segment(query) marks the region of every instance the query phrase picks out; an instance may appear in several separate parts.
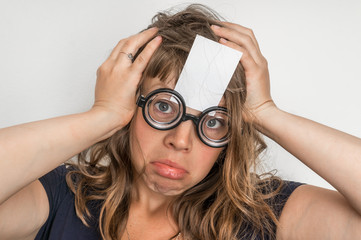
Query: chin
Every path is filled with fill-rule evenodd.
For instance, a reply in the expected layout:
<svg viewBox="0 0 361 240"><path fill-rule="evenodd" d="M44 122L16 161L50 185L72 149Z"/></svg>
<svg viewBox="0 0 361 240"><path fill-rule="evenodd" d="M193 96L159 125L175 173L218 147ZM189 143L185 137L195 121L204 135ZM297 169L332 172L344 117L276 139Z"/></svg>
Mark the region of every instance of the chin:
<svg viewBox="0 0 361 240"><path fill-rule="evenodd" d="M165 187L156 183L155 183L150 186L150 187L152 191L156 192L165 196L175 196L179 195L184 191L182 190L177 190L170 188L172 187L165 186Z"/></svg>
<svg viewBox="0 0 361 240"><path fill-rule="evenodd" d="M165 196L175 196L179 195L185 191L187 189L184 187L180 186L179 182L174 184L174 180L160 179L152 179L145 176L143 177L144 181L148 188L154 192L161 194Z"/></svg>

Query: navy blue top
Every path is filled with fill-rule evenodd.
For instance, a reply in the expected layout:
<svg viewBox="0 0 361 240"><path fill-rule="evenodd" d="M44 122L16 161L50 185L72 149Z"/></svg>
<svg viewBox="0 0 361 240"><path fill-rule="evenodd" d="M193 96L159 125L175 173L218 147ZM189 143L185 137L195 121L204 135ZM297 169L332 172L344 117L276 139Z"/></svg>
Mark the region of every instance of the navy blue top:
<svg viewBox="0 0 361 240"><path fill-rule="evenodd" d="M67 185L65 178L67 171L66 167L62 165L50 172L39 179L43 186L47 194L49 202L49 215L47 220L38 233L35 240L42 240L46 239L55 240L98 240L102 238L98 229L99 205L94 202L88 205L89 209L94 216L94 218L90 223L90 227L86 227L76 215L74 199L74 195ZM286 181L280 193L268 203L273 207L277 216L279 216L288 198L291 194L301 183Z"/></svg>

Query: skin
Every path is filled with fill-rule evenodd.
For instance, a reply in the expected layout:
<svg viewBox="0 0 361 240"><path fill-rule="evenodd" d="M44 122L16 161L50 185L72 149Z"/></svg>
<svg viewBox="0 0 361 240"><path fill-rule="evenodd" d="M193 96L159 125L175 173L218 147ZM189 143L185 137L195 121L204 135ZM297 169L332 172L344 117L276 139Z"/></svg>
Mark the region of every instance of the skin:
<svg viewBox="0 0 361 240"><path fill-rule="evenodd" d="M213 148L206 145L198 138L195 127L192 121L183 122L175 128L170 130L164 131L157 130L148 125L145 121L142 114L142 109L139 107L132 123L131 142L133 163L138 173L141 172L144 166L145 171L142 175L142 180L140 184L144 184L154 192L167 196L172 196L177 195L192 187L202 180L209 172L223 148ZM157 173L157 160L163 161L171 161L175 163L186 172L181 179L174 179L163 176ZM174 88L174 81L167 80L163 83L157 78L149 79L144 83L145 94L160 88ZM187 112L198 116L201 112L187 108Z"/></svg>
<svg viewBox="0 0 361 240"><path fill-rule="evenodd" d="M133 238L138 239L148 239L150 235L154 235L158 239L168 239L177 233L178 229L173 220L166 216L172 215L169 211L169 204L173 197L192 187L202 180L209 172L223 148L212 148L206 145L198 138L195 127L192 121L182 122L180 125L173 129L165 131L156 130L147 124L144 119L140 108L139 107L132 122L131 139L132 161L137 173L141 175L135 186L133 193L134 200L131 205L130 214L127 227ZM181 168L185 170L185 174L179 179L174 179L163 176L157 172L157 167L153 164L158 161L166 161L171 161L177 165L177 168ZM167 80L162 82L157 78L146 80L143 86L145 95L150 92L156 89L165 87L173 89L175 85L173 80ZM198 116L200 112L187 108L187 112Z"/></svg>
<svg viewBox="0 0 361 240"><path fill-rule="evenodd" d="M146 174L136 186L135 198L131 205L129 219L127 228L133 239L166 239L176 234L179 230L167 213L168 198L200 180L217 154L201 147L198 142L191 122L184 122L177 129L154 136L158 144L152 144L149 137L154 135L153 130L147 128L142 120L135 104L135 92L144 69L153 53L161 42L161 38L154 38L158 29L151 29L120 41L109 57L98 69L94 106L87 112L0 129L0 180L1 184L0 199L0 218L8 221L0 221L0 239L33 239L40 228L46 220L49 212L46 193L37 179L77 153L110 136L128 123L137 110L135 121L138 130L134 133L134 161L138 168L146 166ZM247 85L247 107L253 112L254 118L246 120L254 123L260 131L278 143L334 186L337 192L308 185L297 188L287 202L281 215L277 235L278 239L358 239L361 234L361 179L358 174L361 170L361 140L357 138L306 119L290 114L279 109L271 100L267 62L262 54L252 31L239 25L223 22L224 27L212 27L215 34L221 37L220 43L244 52L241 62L245 69ZM153 157L158 158L170 158L183 166L190 174L180 181L175 182L157 176L147 164L153 161ZM199 149L208 155L207 160L197 164L205 164L203 171L191 169L195 165L184 157L190 155L198 159L200 155L194 152ZM152 38L153 39L133 64L122 52L135 53L139 47ZM158 146L165 151L166 156L159 156L154 153ZM146 138L142 141L141 130L148 132ZM141 147L142 152L135 149L136 145ZM122 239L128 239L125 234ZM22 151L18 151L20 145Z"/></svg>
<svg viewBox="0 0 361 240"><path fill-rule="evenodd" d="M37 179L78 153L99 141L107 138L126 125L132 117L136 108L135 99L136 89L143 71L153 53L161 43L161 37L154 38L157 32L156 27L120 41L115 47L107 60L98 68L94 106L87 112L59 117L5 128L0 130L0 180L2 184L0 194L0 219L7 219L7 221L0 221L0 239L33 239L48 217L49 211L47 196L43 187ZM122 52L134 53L144 44L152 39L133 64ZM18 151L20 145L23 151Z"/></svg>
<svg viewBox="0 0 361 240"><path fill-rule="evenodd" d="M309 185L302 186L296 189L290 197L285 206L280 218L280 225L277 230L277 239L358 239L361 235L361 180L359 176L361 169L361 139L301 117L282 111L271 101L269 77L267 63L261 52L252 30L233 23L222 22L225 27L211 26L215 34L221 37L220 43L244 52L241 61L245 69L248 94L246 104L253 113L255 119L246 119L253 122L260 131L275 141L322 177L328 181L338 191L333 191Z"/></svg>

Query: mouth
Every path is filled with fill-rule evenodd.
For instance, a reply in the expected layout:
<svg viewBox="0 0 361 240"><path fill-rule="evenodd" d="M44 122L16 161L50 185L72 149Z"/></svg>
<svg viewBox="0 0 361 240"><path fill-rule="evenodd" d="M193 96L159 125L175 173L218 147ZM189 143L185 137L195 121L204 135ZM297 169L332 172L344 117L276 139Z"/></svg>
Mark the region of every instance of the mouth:
<svg viewBox="0 0 361 240"><path fill-rule="evenodd" d="M176 163L169 160L159 160L151 162L150 162L152 166L153 166L156 173L161 176L167 178L174 180L180 180L184 178L188 172L188 171L184 169L184 168Z"/></svg>

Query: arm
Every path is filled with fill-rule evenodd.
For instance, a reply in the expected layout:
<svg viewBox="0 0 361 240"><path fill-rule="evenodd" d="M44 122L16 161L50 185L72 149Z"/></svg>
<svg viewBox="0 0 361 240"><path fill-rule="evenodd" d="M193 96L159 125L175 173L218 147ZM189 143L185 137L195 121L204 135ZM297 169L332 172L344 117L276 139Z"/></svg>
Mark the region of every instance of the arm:
<svg viewBox="0 0 361 240"><path fill-rule="evenodd" d="M271 138L329 182L339 191L337 192L309 186L303 186L296 190L286 205L281 217L281 223L282 227L279 234L286 237L291 231L294 236L321 236L325 237L329 234L339 235L347 231L341 227L348 223L354 227L348 228L350 236L358 234L361 227L360 217L361 213L361 180L358 173L361 173L361 140L357 138L314 122L285 112L277 108L271 100L267 62L262 55L257 42L251 30L232 23L222 23L224 27L213 27L214 32L221 37L220 43L244 52L241 62L245 69L247 88L247 97L246 104L252 113L252 118L247 117L246 121L252 121L261 132ZM334 224L328 224L325 220L332 215ZM332 211L321 207L326 205L331 207Z"/></svg>
<svg viewBox="0 0 361 240"><path fill-rule="evenodd" d="M318 240L322 239L349 240L359 239L361 235L361 216L351 206L343 195L336 191L321 188L309 185L304 185L297 188L291 195L284 207L279 220L280 223L277 229L277 239L284 240L292 239L294 240L299 239Z"/></svg>
<svg viewBox="0 0 361 240"><path fill-rule="evenodd" d="M46 192L39 180L36 180L13 195L10 198L0 205L0 239L5 240L13 240L17 239L28 240L35 238L39 230L46 221L49 214L49 205Z"/></svg>
<svg viewBox="0 0 361 240"><path fill-rule="evenodd" d="M0 201L1 203L25 186L56 167L78 153L79 152L113 133L118 127L118 123L114 117L108 116L108 113L97 109L93 109L85 113L76 114L67 116L24 124L3 129L0 132L0 180L1 184Z"/></svg>
<svg viewBox="0 0 361 240"><path fill-rule="evenodd" d="M287 113L279 109L273 104L269 104L269 106L264 106L264 109L259 109L256 119L256 124L263 133L275 141L326 180L341 193L359 214L361 214L361 180L360 176L361 170L361 139L355 137L312 121L304 118Z"/></svg>
<svg viewBox="0 0 361 240"><path fill-rule="evenodd" d="M95 95L95 102L91 110L87 112L34 122L11 127L0 130L0 181L1 185L0 198L0 219L10 219L14 222L32 221L33 227L19 229L8 232L5 221L0 221L0 238L5 239L15 233L24 237L28 235L47 218L48 206L39 203L44 203L44 190L37 179L78 153L99 141L107 138L127 124L131 119L136 108L135 101L136 90L143 71L153 53L161 42L161 38L157 37L152 40L158 29L153 28L120 41L109 57L97 71L97 81ZM133 63L123 52L135 54L140 47L150 41ZM11 215L17 210L23 208L22 215ZM33 219L34 214L39 213L35 219ZM25 206L22 202L26 202Z"/></svg>

